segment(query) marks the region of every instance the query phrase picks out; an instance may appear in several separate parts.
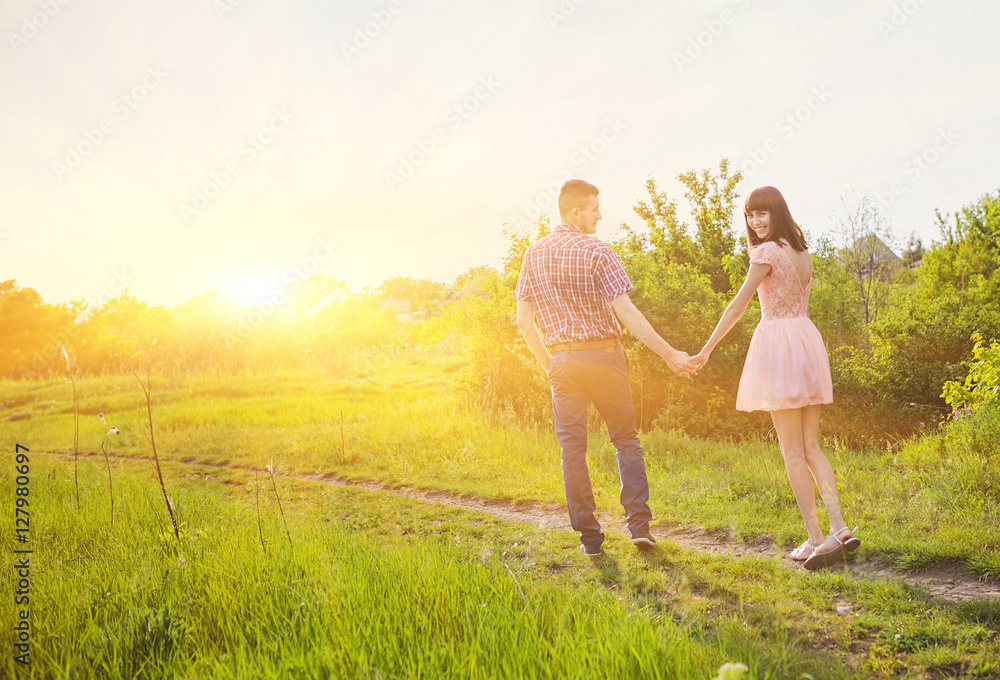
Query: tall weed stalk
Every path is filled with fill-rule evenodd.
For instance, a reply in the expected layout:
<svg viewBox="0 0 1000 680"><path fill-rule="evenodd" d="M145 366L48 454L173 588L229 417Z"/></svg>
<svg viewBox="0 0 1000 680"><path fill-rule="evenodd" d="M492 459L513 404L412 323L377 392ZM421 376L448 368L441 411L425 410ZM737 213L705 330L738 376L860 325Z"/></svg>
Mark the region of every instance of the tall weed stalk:
<svg viewBox="0 0 1000 680"><path fill-rule="evenodd" d="M179 526L166 489L155 441L154 426L151 395L152 389L150 374L150 368L152 361L147 352L143 349L134 332L125 320L118 314L119 318L129 332L142 360L141 372L146 376L144 380L139 371L122 355L122 363L126 371L132 375L139 385L143 396L142 410L146 417L146 421L154 463L160 487L176 537L180 541Z"/></svg>
<svg viewBox="0 0 1000 680"><path fill-rule="evenodd" d="M81 371L70 358L64 345L61 345L61 354L66 364L66 372L68 376L65 380L71 384L74 410L74 440L73 444L74 460L74 479L77 509L80 510L80 504L78 474L79 430L79 401L78 392L75 380L75 375Z"/></svg>
<svg viewBox="0 0 1000 680"><path fill-rule="evenodd" d="M113 434L117 435L121 433L117 427L112 426L111 428L106 430L101 446L106 462L108 472L110 507L110 527L113 532L114 518L114 500L112 474L107 446L108 436ZM106 429L107 427L103 413L99 413L98 416Z"/></svg>
<svg viewBox="0 0 1000 680"><path fill-rule="evenodd" d="M289 542L290 546L292 546L292 541L286 518L285 517L274 478L274 472L273 457L271 463L265 467L269 472L273 490L278 504L279 509Z"/></svg>

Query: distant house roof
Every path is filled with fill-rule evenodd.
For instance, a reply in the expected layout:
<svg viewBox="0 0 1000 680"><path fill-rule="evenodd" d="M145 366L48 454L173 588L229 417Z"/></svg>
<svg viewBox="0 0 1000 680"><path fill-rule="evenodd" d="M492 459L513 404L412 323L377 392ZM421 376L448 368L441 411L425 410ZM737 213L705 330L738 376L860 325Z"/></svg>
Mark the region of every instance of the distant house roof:
<svg viewBox="0 0 1000 680"><path fill-rule="evenodd" d="M391 297L383 302L383 307L390 309L398 314L399 313L411 313L412 309L411 299L400 300L394 299Z"/></svg>
<svg viewBox="0 0 1000 680"><path fill-rule="evenodd" d="M415 319L415 315L412 309L412 304L410 299L400 300L395 299L390 296L387 300L383 301L382 305L383 309L392 310L395 314L395 319L397 323L404 324L412 323Z"/></svg>
<svg viewBox="0 0 1000 680"><path fill-rule="evenodd" d="M886 262L895 266L902 266L902 258L893 252L878 236L873 235L869 235L856 240L853 247L856 250L861 250L870 251L871 255L880 263Z"/></svg>
<svg viewBox="0 0 1000 680"><path fill-rule="evenodd" d="M874 235L868 235L856 240L852 247L841 249L841 255L852 269L860 269L863 274L875 274L881 279L888 279L898 269L904 266L902 258L894 253L880 238Z"/></svg>

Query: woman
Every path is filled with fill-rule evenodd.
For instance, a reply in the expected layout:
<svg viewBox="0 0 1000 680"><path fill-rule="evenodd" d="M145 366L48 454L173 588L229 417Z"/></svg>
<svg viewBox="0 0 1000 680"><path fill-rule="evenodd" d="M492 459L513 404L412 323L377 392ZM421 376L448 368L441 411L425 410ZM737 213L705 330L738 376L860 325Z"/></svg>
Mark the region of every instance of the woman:
<svg viewBox="0 0 1000 680"><path fill-rule="evenodd" d="M842 515L834 471L819 446L818 429L821 404L832 403L832 384L827 353L819 332L808 316L808 300L813 266L801 229L793 220L783 196L773 187L761 187L750 193L745 202L745 218L751 266L742 287L726 309L702 351L691 359L700 367L708 361L714 349L743 315L755 291L759 291L762 317L752 336L739 387L735 408L744 411L768 411L777 432L788 478L808 533L808 539L789 555L811 571L838 561L861 544L847 527ZM831 533L824 538L817 514L813 481L818 487L829 517Z"/></svg>

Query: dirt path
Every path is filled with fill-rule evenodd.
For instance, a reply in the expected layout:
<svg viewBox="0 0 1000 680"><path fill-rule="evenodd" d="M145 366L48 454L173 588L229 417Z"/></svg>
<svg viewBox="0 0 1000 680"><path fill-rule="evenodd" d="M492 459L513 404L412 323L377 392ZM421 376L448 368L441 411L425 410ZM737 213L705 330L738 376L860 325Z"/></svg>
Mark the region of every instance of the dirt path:
<svg viewBox="0 0 1000 680"><path fill-rule="evenodd" d="M538 503L516 503L488 500L449 493L408 488L389 488L373 482L350 482L333 476L290 474L285 476L308 479L339 486L361 487L367 490L394 494L418 500L487 513L506 521L527 523L543 528L572 531L566 509L546 507ZM905 573L894 570L890 565L869 561L855 561L842 567L855 576L873 578L897 578L916 586L924 587L935 597L948 602L964 601L982 598L1000 600L1000 583L981 580L956 563L921 572ZM785 551L773 543L770 536L763 536L752 542L743 542L732 539L728 532L709 532L700 527L658 525L651 527L651 533L658 539L668 539L685 548L707 553L736 556L759 555L784 555ZM602 512L599 517L602 526L628 534L623 519Z"/></svg>
<svg viewBox="0 0 1000 680"><path fill-rule="evenodd" d="M447 492L422 490L410 487L388 487L376 482L347 480L335 476L309 473L276 472L274 476L310 480L343 487L361 488L372 492L389 493L420 501L487 513L501 520L530 524L541 528L572 531L566 509L562 507L548 507L536 502L519 503L484 499ZM947 602L968 601L980 598L1000 600L1000 582L983 580L965 570L961 564L953 563L920 572L899 572L886 563L857 560L841 567L857 577L874 578L895 578L926 589L935 597ZM651 527L651 533L658 539L668 539L688 549L706 553L736 556L759 555L775 556L784 554L784 550L773 543L771 536L763 536L751 542L736 541L727 531L709 532L700 527L661 525ZM253 473L255 468L203 462L171 460L167 462L195 467L223 469ZM601 512L599 519L604 527L626 533L624 519ZM112 455L116 459L136 462L144 459ZM63 456L73 456L71 452L42 452ZM85 457L102 457L102 454L79 453Z"/></svg>

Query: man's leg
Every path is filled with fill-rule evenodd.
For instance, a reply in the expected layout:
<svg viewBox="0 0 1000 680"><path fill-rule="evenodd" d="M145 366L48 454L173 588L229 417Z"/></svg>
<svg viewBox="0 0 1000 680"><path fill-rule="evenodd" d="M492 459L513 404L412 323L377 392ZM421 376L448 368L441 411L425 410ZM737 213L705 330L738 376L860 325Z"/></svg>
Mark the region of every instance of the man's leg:
<svg viewBox="0 0 1000 680"><path fill-rule="evenodd" d="M593 380L590 386L590 394L598 411L607 424L609 437L616 450L621 483L620 501L626 512L627 525L633 536L645 534L652 516L648 503L649 491L642 450L638 438L627 368L624 352L619 347L593 363Z"/></svg>
<svg viewBox="0 0 1000 680"><path fill-rule="evenodd" d="M599 549L603 542L604 535L594 514L596 509L586 458L587 442L587 412L588 398L580 377L581 371L574 352L557 352L552 355L549 373L556 435L561 447L562 471L566 500L573 529L579 532L581 542L590 552Z"/></svg>

